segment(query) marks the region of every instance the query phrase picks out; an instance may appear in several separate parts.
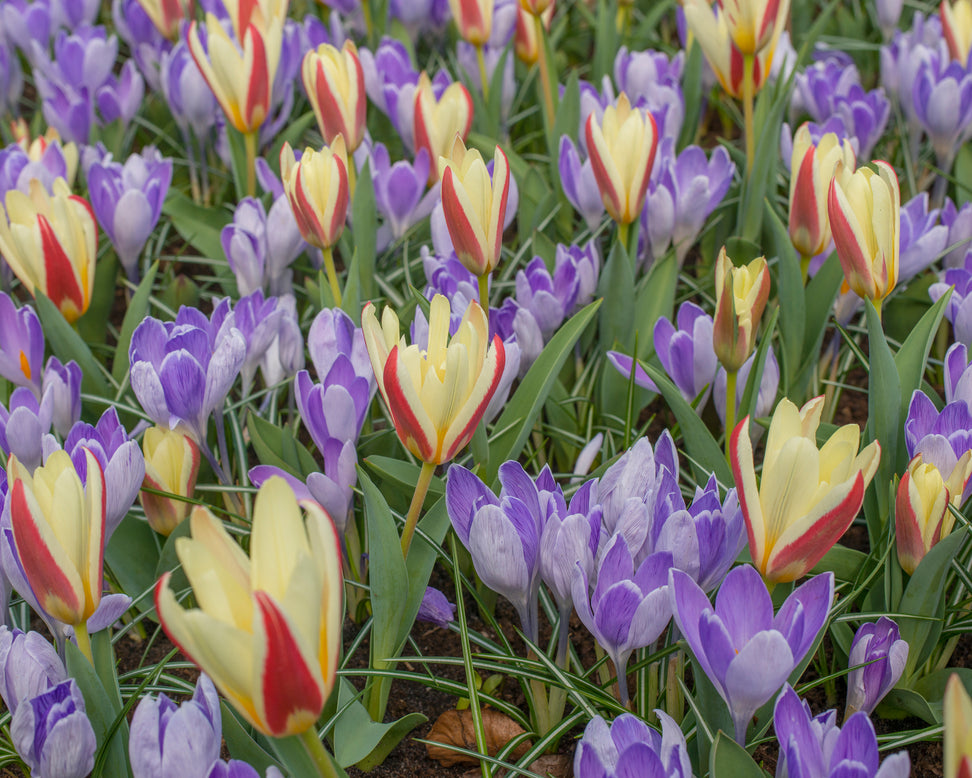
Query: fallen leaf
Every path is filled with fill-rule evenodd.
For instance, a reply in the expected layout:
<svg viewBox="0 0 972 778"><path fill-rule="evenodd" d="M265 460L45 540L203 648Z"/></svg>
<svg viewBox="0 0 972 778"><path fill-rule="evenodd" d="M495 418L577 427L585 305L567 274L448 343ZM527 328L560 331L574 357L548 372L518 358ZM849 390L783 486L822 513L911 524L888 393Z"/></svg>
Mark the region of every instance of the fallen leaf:
<svg viewBox="0 0 972 778"><path fill-rule="evenodd" d="M466 763L477 763L477 758L457 752L449 746L455 746L473 751L477 750L475 731L472 716L469 710L449 710L440 715L426 737L437 744L426 744L428 756L444 766ZM523 728L508 716L491 709L481 710L485 738L488 754L494 756L511 740L524 732ZM522 742L509 757L514 760L525 754L530 746L530 742Z"/></svg>

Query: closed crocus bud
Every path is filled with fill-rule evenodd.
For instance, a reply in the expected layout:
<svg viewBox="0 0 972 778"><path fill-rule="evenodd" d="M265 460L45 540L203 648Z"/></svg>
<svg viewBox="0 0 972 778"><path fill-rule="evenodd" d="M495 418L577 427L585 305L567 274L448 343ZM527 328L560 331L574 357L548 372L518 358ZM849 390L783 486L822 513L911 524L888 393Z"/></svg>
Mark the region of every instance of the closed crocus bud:
<svg viewBox="0 0 972 778"><path fill-rule="evenodd" d="M194 13L194 0L137 0L160 33L165 37L174 40L178 36L180 25L183 20L191 20Z"/></svg>
<svg viewBox="0 0 972 778"><path fill-rule="evenodd" d="M64 179L56 179L53 185L53 195L49 195L39 180L30 181L29 196L15 190L7 191L4 210L0 210L0 252L31 295L38 289L54 303L69 322L73 323L87 310L93 293L98 237L97 223L90 204L82 198L72 195Z"/></svg>
<svg viewBox="0 0 972 778"><path fill-rule="evenodd" d="M105 479L100 463L90 451L84 450L88 478L83 486L69 454L58 449L31 475L15 456L11 456L7 469L11 521L16 548L24 574L42 608L58 620L77 627L84 625L98 607L102 597L105 530Z"/></svg>
<svg viewBox="0 0 972 778"><path fill-rule="evenodd" d="M340 545L332 522L318 504L307 500L299 504L290 486L280 477L267 479L256 496L252 525L251 554L248 558L215 516L199 506L190 517L192 538L180 538L175 548L199 606L187 611L180 606L169 584L171 573L166 573L155 586L155 604L164 631L212 680L225 697L248 722L265 735L278 738L302 733L315 725L336 679L343 613Z"/></svg>
<svg viewBox="0 0 972 778"><path fill-rule="evenodd" d="M185 498L192 498L200 462L199 448L193 440L180 432L156 426L145 431L142 444L145 461L145 473L144 486L160 492L165 492ZM189 514L192 504L188 501L144 491L140 491L140 500L150 526L164 536L168 536Z"/></svg>
<svg viewBox="0 0 972 778"><path fill-rule="evenodd" d="M0 629L0 695L9 711L14 714L21 703L39 695L67 678L67 672L52 644L36 631L25 632L2 625Z"/></svg>
<svg viewBox="0 0 972 778"><path fill-rule="evenodd" d="M416 154L422 148L426 149L430 160L437 161L440 156L447 156L457 134L465 141L471 128L473 113L472 99L467 89L458 82L450 84L437 99L427 73L422 72L414 93L413 134ZM438 167L434 163L430 168L430 183L437 181Z"/></svg>
<svg viewBox="0 0 972 778"><path fill-rule="evenodd" d="M449 4L452 14L460 35L465 41L475 46L483 46L491 37L494 6L494 0L449 0Z"/></svg>
<svg viewBox="0 0 972 778"><path fill-rule="evenodd" d="M741 267L734 266L724 247L720 250L716 265L716 311L713 327L713 346L720 363L729 371L737 371L743 365L755 346L756 330L768 298L770 289L770 278L765 258L760 257Z"/></svg>
<svg viewBox="0 0 972 778"><path fill-rule="evenodd" d="M870 299L877 306L895 287L898 276L900 214L900 194L897 176L891 166L881 161L876 161L873 168L861 167L851 176L845 176L839 163L829 190L828 212L835 245L848 287L860 297Z"/></svg>
<svg viewBox="0 0 972 778"><path fill-rule="evenodd" d="M299 161L288 142L281 148L280 163L282 183L301 234L308 243L321 249L333 248L344 229L349 202L348 161L343 136L338 135L330 146L326 146L320 151L305 149Z"/></svg>
<svg viewBox="0 0 972 778"><path fill-rule="evenodd" d="M854 636L848 661L849 671L847 679L848 690L845 720L858 710L870 715L878 704L895 685L903 673L908 655L908 643L900 638L899 628L895 622L883 615L877 622L863 624Z"/></svg>
<svg viewBox="0 0 972 778"><path fill-rule="evenodd" d="M439 464L449 461L469 442L502 378L505 364L505 350L498 334L490 340L486 315L478 303L470 303L454 336L450 337L451 304L444 295L436 295L431 302L426 349L416 344L409 345L400 337L398 317L390 307L385 307L380 325L372 303L366 304L362 314L362 326L369 356L383 398L390 412L402 444L423 462Z"/></svg>
<svg viewBox="0 0 972 778"><path fill-rule="evenodd" d="M817 144L813 143L808 124L802 124L793 139L789 203L789 233L792 244L803 257L813 257L824 252L832 240L827 204L830 185L839 161L843 163L841 169L846 176L856 166L854 152L848 140L841 141L835 133L825 134Z"/></svg>
<svg viewBox="0 0 972 778"><path fill-rule="evenodd" d="M85 778L94 767L97 743L94 731L85 711L85 701L75 679L67 679L30 700L25 700L17 709L11 722L10 737L18 753L36 778Z"/></svg>
<svg viewBox="0 0 972 778"><path fill-rule="evenodd" d="M972 46L972 0L942 0L940 7L940 14L943 34L952 58L959 61L963 66L967 64Z"/></svg>
<svg viewBox="0 0 972 778"><path fill-rule="evenodd" d="M586 141L595 177L605 206L612 219L623 224L634 222L641 213L657 148L658 134L654 118L643 109L632 107L626 95L622 92L615 105L607 106L599 123L595 111L589 115L586 124Z"/></svg>
<svg viewBox="0 0 972 778"><path fill-rule="evenodd" d="M500 258L511 174L506 156L499 146L495 147L492 179L478 150L466 148L461 137L456 135L450 156L438 159L441 194L445 220L457 256L464 266L477 276L483 276L492 272Z"/></svg>
<svg viewBox="0 0 972 778"><path fill-rule="evenodd" d="M780 401L771 420L764 454L761 481L757 486L748 416L737 425L731 436L730 459L738 495L747 527L750 550L755 566L767 581L784 582L797 580L812 569L848 528L862 505L865 491L878 466L882 449L875 440L858 453L860 430L857 424L842 425L818 450L817 433L824 402L824 397L816 397L799 409L786 398Z"/></svg>
<svg viewBox="0 0 972 778"><path fill-rule="evenodd" d="M943 736L944 757L943 762L943 774L945 778L966 778L972 774L972 701L958 673L953 673L947 683L944 697L943 712L944 731Z"/></svg>
<svg viewBox="0 0 972 778"><path fill-rule="evenodd" d="M944 479L941 473L935 465L923 462L921 453L912 459L898 486L895 507L896 541L898 557L902 569L911 575L931 548L951 532L955 519L949 508L950 503L958 508L965 486L972 474L972 451L966 451L959 459L948 479Z"/></svg>
<svg viewBox="0 0 972 778"><path fill-rule="evenodd" d="M325 143L331 144L339 133L343 136L349 152L355 152L364 136L367 103L363 70L354 43L348 40L340 50L328 44L322 44L315 50L309 51L304 57L302 67L302 79Z"/></svg>

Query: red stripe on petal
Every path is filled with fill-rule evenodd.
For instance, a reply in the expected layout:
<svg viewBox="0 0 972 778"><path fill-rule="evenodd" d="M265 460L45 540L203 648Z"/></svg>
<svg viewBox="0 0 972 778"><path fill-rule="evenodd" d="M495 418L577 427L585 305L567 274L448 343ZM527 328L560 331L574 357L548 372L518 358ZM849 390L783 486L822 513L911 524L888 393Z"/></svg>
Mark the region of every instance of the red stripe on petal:
<svg viewBox="0 0 972 778"><path fill-rule="evenodd" d="M74 266L61 245L53 228L45 216L39 214L37 218L41 237L45 278L45 294L65 313L64 302L70 302L75 307L77 315L84 311L84 294L79 285Z"/></svg>
<svg viewBox="0 0 972 778"><path fill-rule="evenodd" d="M243 119L249 131L257 130L269 112L269 104L272 85L269 80L269 76L266 49L262 34L257 27L251 25L246 29L245 38L249 39L253 51L252 70L244 76L248 78L246 101L243 113Z"/></svg>
<svg viewBox="0 0 972 778"><path fill-rule="evenodd" d="M759 565L761 561L754 558L757 545L756 539L752 524L752 508L748 503L746 490L743 486L744 481L739 452L740 441L744 434L748 437L748 430L750 419L748 415L738 423L731 434L730 449L730 462L736 487L737 495L743 514L746 526L750 550L755 562Z"/></svg>
<svg viewBox="0 0 972 778"><path fill-rule="evenodd" d="M593 172L606 208L616 214L622 214L624 209L623 194L616 191L611 177L602 159L593 135L594 114L592 113L588 118L586 126L586 136L588 152Z"/></svg>
<svg viewBox="0 0 972 778"><path fill-rule="evenodd" d="M343 100L340 95L334 90L325 70L322 61L318 58L315 78L314 91L316 95L325 143L331 144L338 133L350 140L350 135L344 119Z"/></svg>
<svg viewBox="0 0 972 778"><path fill-rule="evenodd" d="M399 346L395 345L390 351L384 367L382 380L390 410L400 439L405 446L427 462L434 461L437 453L437 440L428 440L424 430L401 388L398 366L399 356ZM415 387L417 395L419 387Z"/></svg>
<svg viewBox="0 0 972 778"><path fill-rule="evenodd" d="M441 197L445 221L458 258L470 271L477 275L484 275L490 263L487 254L487 247L481 245L477 239L470 215L464 210L456 191L456 176L453 168L449 167L443 172L441 188ZM481 226L488 229L488 225Z"/></svg>
<svg viewBox="0 0 972 778"><path fill-rule="evenodd" d="M349 184L347 168L339 155L335 155L333 160L337 170L338 182L338 190L333 203L329 203L331 210L331 218L329 226L328 245L333 246L337 241L343 231L349 205Z"/></svg>
<svg viewBox="0 0 972 778"><path fill-rule="evenodd" d="M308 721L312 724L319 717L325 701L322 694L320 669L309 667L286 618L273 600L266 592L256 591L254 595L263 623L263 631L266 637L266 649L263 666L260 670L260 683L265 719L269 734L278 737L296 734L308 728L301 725Z"/></svg>
<svg viewBox="0 0 972 778"><path fill-rule="evenodd" d="M807 150L796 173L792 202L790 207L789 232L792 241L797 249L806 256L816 252L811 251L820 241L822 228L814 178L814 164L817 148L811 145Z"/></svg>

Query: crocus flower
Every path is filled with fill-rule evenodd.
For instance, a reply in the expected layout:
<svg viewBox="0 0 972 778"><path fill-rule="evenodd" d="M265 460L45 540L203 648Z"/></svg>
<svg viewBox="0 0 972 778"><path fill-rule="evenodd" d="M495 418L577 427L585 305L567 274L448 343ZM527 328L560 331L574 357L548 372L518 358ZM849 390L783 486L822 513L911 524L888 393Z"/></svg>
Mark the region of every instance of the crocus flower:
<svg viewBox="0 0 972 778"><path fill-rule="evenodd" d="M40 695L21 703L11 721L10 736L14 746L35 777L42 778L85 778L94 767L97 744L95 734L85 711L85 701L75 680L71 678L51 687Z"/></svg>
<svg viewBox="0 0 972 778"><path fill-rule="evenodd" d="M565 134L561 139L559 151L559 164L560 181L565 195L573 207L584 219L589 230L593 232L598 226L605 211L604 203L600 194L591 159L586 159L582 164L573 141Z"/></svg>
<svg viewBox="0 0 972 778"><path fill-rule="evenodd" d="M471 96L463 85L457 82L450 84L438 97L427 74L423 71L414 90L413 139L415 151L425 148L432 163L430 167L430 184L437 179L439 172L437 162L440 156L447 156L454 143L457 133L464 142L471 128L473 109Z"/></svg>
<svg viewBox="0 0 972 778"><path fill-rule="evenodd" d="M846 718L843 727L836 726L836 711L830 710L814 717L808 704L800 699L795 691L787 684L777 700L774 710L774 726L780 745L780 754L777 767L779 776L806 776L814 778L844 778L849 775L864 778L907 778L910 774L910 758L905 750L889 756L880 766L877 738L873 725L865 712L858 712Z"/></svg>
<svg viewBox="0 0 972 778"><path fill-rule="evenodd" d="M206 778L283 778L282 772L274 765L270 765L267 769L265 776L261 776L259 772L249 764L241 760L232 759L227 761L217 760L212 766Z"/></svg>
<svg viewBox="0 0 972 778"><path fill-rule="evenodd" d="M618 776L646 776L672 778L692 778L692 770L684 735L676 722L662 710L655 710L663 731L659 733L633 714L624 713L609 725L602 717L596 716L590 721L576 747L573 766L574 774L580 778L614 778Z"/></svg>
<svg viewBox="0 0 972 778"><path fill-rule="evenodd" d="M489 40L493 21L494 0L449 0L450 9L460 35L467 42L475 46L482 46Z"/></svg>
<svg viewBox="0 0 972 778"><path fill-rule="evenodd" d="M44 335L38 318L32 307L28 305L17 308L13 300L5 293L0 292L0 376L18 386L28 387L37 396L41 394L44 347Z"/></svg>
<svg viewBox="0 0 972 778"><path fill-rule="evenodd" d="M280 158L281 177L285 191L301 234L308 243L323 250L334 246L344 229L350 198L349 190L347 153L343 137L339 135L330 146L325 146L320 152L307 148L298 161L288 142L282 146Z"/></svg>
<svg viewBox="0 0 972 778"><path fill-rule="evenodd" d="M10 395L9 410L0 403L0 449L6 455L16 455L28 471L32 471L42 463L44 437L50 430L52 419L52 397L49 393L46 397L42 396L40 400L27 388L19 387Z"/></svg>
<svg viewBox="0 0 972 778"><path fill-rule="evenodd" d="M899 252L899 280L903 282L915 277L938 259L948 245L948 229L946 225L938 223L940 211L935 208L929 208L929 196L927 192L921 192L901 207L900 214Z"/></svg>
<svg viewBox="0 0 972 778"><path fill-rule="evenodd" d="M211 765L219 759L222 733L219 698L213 683L205 674L201 674L191 699L178 706L164 694L143 697L133 714L129 738L129 754L134 778L207 778Z"/></svg>
<svg viewBox="0 0 972 778"><path fill-rule="evenodd" d="M944 268L950 268L962 267L966 256L972 246L969 241L972 237L972 202L968 202L957 208L951 198L946 198L944 206L940 212L941 224L947 228L948 236L945 245L950 248L943 261Z"/></svg>
<svg viewBox="0 0 972 778"><path fill-rule="evenodd" d="M542 257L534 257L523 270L518 271L516 277L516 293L517 303L530 311L536 320L545 340L549 339L559 327L566 317L574 308L579 288L579 281L573 264L568 262L560 263L552 276L548 270Z"/></svg>
<svg viewBox="0 0 972 778"><path fill-rule="evenodd" d="M773 604L764 582L754 568L745 564L731 570L720 588L713 606L701 588L684 571L671 570L669 587L674 618L697 663L727 704L734 723L736 741L744 745L748 724L756 710L773 696L803 659L826 624L834 592L834 575L830 573L816 576L794 590L774 617Z"/></svg>
<svg viewBox="0 0 972 778"><path fill-rule="evenodd" d="M386 36L374 52L363 47L358 53L364 75L366 92L372 104L387 115L408 149L413 149L413 122L415 89L419 81L419 73L412 64L408 50L401 41ZM445 71L440 71L433 86L438 86L440 95L452 80Z"/></svg>
<svg viewBox="0 0 972 778"><path fill-rule="evenodd" d="M186 42L180 41L171 50L162 54L160 60L160 87L176 123L185 134L190 128L199 140L205 139L215 125L217 117L217 102L200 69L196 64Z"/></svg>
<svg viewBox="0 0 972 778"><path fill-rule="evenodd" d="M747 527L751 554L757 568L767 580L779 582L797 580L807 573L830 549L851 523L862 505L865 491L877 468L881 453L880 444L875 440L858 453L860 430L856 424L844 425L835 432L818 451L816 435L823 407L823 398L818 396L799 409L787 399L781 400L771 420L763 461L762 480L757 487L748 417L733 430L730 451L732 468Z"/></svg>
<svg viewBox="0 0 972 778"><path fill-rule="evenodd" d="M179 499L175 497L192 498L200 462L199 448L192 439L182 433L154 425L144 432L142 447L145 464L144 485L156 491L164 492L177 496L172 498L142 490L139 497L150 527L166 537L188 516L192 505L187 499Z"/></svg>
<svg viewBox="0 0 972 778"><path fill-rule="evenodd" d="M943 712L944 731L943 736L944 755L943 764L945 778L962 778L972 773L972 702L958 673L953 673L947 683L944 697Z"/></svg>
<svg viewBox="0 0 972 778"><path fill-rule="evenodd" d="M54 451L45 463L30 475L14 455L9 459L7 472L11 520L16 547L26 578L44 610L60 621L81 629L97 609L102 597L105 532L105 480L100 463L90 451L85 451L87 482L83 485L70 456L65 451Z"/></svg>
<svg viewBox="0 0 972 778"><path fill-rule="evenodd" d="M399 339L398 317L390 307L385 307L380 326L372 304L368 302L362 314L362 325L369 354L381 394L391 414L402 445L424 462L441 464L450 460L470 441L503 374L505 361L505 350L498 334L490 342L486 315L477 303L470 304L456 334L449 340L450 306L445 296L435 295L430 308L428 348L424 351Z"/></svg>
<svg viewBox="0 0 972 778"><path fill-rule="evenodd" d="M878 621L865 623L857 631L852 642L848 662L850 670L847 679L848 688L845 720L858 710L870 715L878 704L896 684L904 671L909 651L908 643L901 639L897 623L885 616L881 616Z"/></svg>
<svg viewBox="0 0 972 778"><path fill-rule="evenodd" d="M7 708L13 715L22 702L28 701L67 679L67 671L52 644L38 632L32 631L25 633L18 629L11 629L5 625L0 625L0 694Z"/></svg>
<svg viewBox="0 0 972 778"><path fill-rule="evenodd" d="M760 257L741 267L734 266L723 245L716 262L716 310L713 325L713 345L717 358L727 371L738 371L755 347L756 331L769 295L770 279L765 257Z"/></svg>
<svg viewBox="0 0 972 778"><path fill-rule="evenodd" d="M81 416L81 392L82 372L80 367L73 359L64 366L56 356L51 356L45 366L42 384L42 395L50 395L50 403L52 426L59 436L65 437Z"/></svg>
<svg viewBox="0 0 972 778"><path fill-rule="evenodd" d="M302 79L325 144L330 145L339 133L343 136L349 152L354 152L359 146L364 135L367 104L363 72L354 43L348 40L340 50L328 44L323 44L315 50L308 51L303 60L302 69Z"/></svg>
<svg viewBox="0 0 972 778"><path fill-rule="evenodd" d="M297 228L289 202L285 196L274 201L268 214L260 200L255 198L244 198L237 204L233 221L226 225L221 232L221 243L229 265L234 274L240 294L245 296L262 289L272 295L284 294L292 289L292 273L290 266L306 245Z"/></svg>
<svg viewBox="0 0 972 778"><path fill-rule="evenodd" d="M28 196L16 190L6 192L5 210L0 211L0 251L13 271L32 295L37 288L51 299L68 321L73 323L87 310L93 293L98 230L94 214L88 202L72 193L63 178L54 182L52 196L47 193L40 181L31 181Z"/></svg>
<svg viewBox="0 0 972 778"><path fill-rule="evenodd" d="M942 280L931 285L928 290L930 298L935 302L951 289L951 294L945 309L944 316L953 326L955 340L968 345L972 345L972 272L966 266L946 269Z"/></svg>
<svg viewBox="0 0 972 778"><path fill-rule="evenodd" d="M398 240L415 224L429 215L433 208L438 192L434 188L426 194L426 186L429 176L431 163L426 149L419 149L412 164L403 159L391 164L388 151L384 144L378 143L372 147L370 155L371 169L377 210L384 218L392 240Z"/></svg>
<svg viewBox="0 0 972 778"><path fill-rule="evenodd" d="M942 32L952 58L964 67L968 63L970 51L972 47L972 4L967 0L942 0L940 7L940 12Z"/></svg>
<svg viewBox="0 0 972 778"><path fill-rule="evenodd" d="M74 180L78 161L78 149L73 143L62 146L59 140L54 139L49 141L42 136L34 140L28 151L13 143L0 151L0 195L4 195L11 189L17 189L25 194L29 194L30 179L40 179L46 191L52 194L54 181L58 178L63 178L70 183Z"/></svg>
<svg viewBox="0 0 972 778"><path fill-rule="evenodd" d="M510 171L506 156L498 144L494 151L492 180L480 153L476 149L467 150L461 137L457 134L448 157L439 157L438 162L442 201L446 223L457 257L474 275L483 276L491 273L498 263L502 248L502 238L510 187Z"/></svg>
<svg viewBox="0 0 972 778"><path fill-rule="evenodd" d="M900 194L897 177L892 167L884 162L878 161L873 163L878 172L868 167L859 168L852 176L845 177L839 166L831 183L828 199L828 212L835 245L848 286L860 297L870 299L877 305L893 290L898 278L900 205Z"/></svg>
<svg viewBox="0 0 972 778"><path fill-rule="evenodd" d="M913 458L898 485L895 508L896 543L898 558L903 570L909 574L913 574L921 560L935 544L951 532L955 519L948 506L960 507L962 495L972 473L972 451L966 451L958 460L947 481L935 465L923 463L921 453Z"/></svg>
<svg viewBox="0 0 972 778"><path fill-rule="evenodd" d="M912 95L915 108L915 115L931 142L938 163L946 172L950 171L958 149L972 134L972 76L964 63L948 61L934 53L919 65L915 78Z"/></svg>
<svg viewBox="0 0 972 778"><path fill-rule="evenodd" d="M194 4L193 0L137 0L163 37L173 39L178 35L180 24L185 20L191 20L193 16Z"/></svg>
<svg viewBox="0 0 972 778"><path fill-rule="evenodd" d="M448 627L454 619L455 613L455 607L440 590L430 586L426 590L416 616L417 620L435 624L443 628Z"/></svg>
<svg viewBox="0 0 972 778"><path fill-rule="evenodd" d="M903 8L903 0L876 0L877 21L885 40L889 39L897 28Z"/></svg>
<svg viewBox="0 0 972 778"><path fill-rule="evenodd" d="M292 490L282 479L271 478L258 491L253 514L250 558L245 555L220 522L207 509L197 507L190 516L192 536L176 549L200 607L184 611L169 585L170 572L162 576L155 588L155 603L162 627L186 655L199 665L243 717L259 731L274 738L298 734L314 726L334 685L341 637L342 603L341 553L335 528L318 504L306 501L299 506Z"/></svg>
<svg viewBox="0 0 972 778"><path fill-rule="evenodd" d="M947 350L944 362L944 381L945 403L949 404L957 400L963 400L972 408L972 371L968 356L968 347L963 343L955 343Z"/></svg>

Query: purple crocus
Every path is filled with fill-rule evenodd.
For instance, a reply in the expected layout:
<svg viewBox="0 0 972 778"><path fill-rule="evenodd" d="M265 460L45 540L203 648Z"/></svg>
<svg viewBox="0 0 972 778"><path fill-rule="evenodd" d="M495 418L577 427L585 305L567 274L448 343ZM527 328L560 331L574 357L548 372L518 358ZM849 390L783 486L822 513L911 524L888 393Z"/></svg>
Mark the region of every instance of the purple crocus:
<svg viewBox="0 0 972 778"><path fill-rule="evenodd" d="M134 61L149 87L155 91L159 91L161 87L160 68L162 57L173 48L171 42L160 33L138 0L112 0L112 17L116 31L128 46Z"/></svg>
<svg viewBox="0 0 972 778"><path fill-rule="evenodd" d="M262 289L272 294L280 294L292 289L292 273L290 266L304 245L302 239L283 255L273 255L270 250L271 230L277 228L277 224L272 224L261 201L255 198L246 197L239 202L234 213L233 221L224 227L221 233L221 243L230 268L234 274L240 294L248 295ZM271 210L272 215L277 204Z"/></svg>
<svg viewBox="0 0 972 778"><path fill-rule="evenodd" d="M73 359L64 366L56 356L51 356L45 366L42 385L42 397L50 396L50 406L52 417L52 426L59 436L65 437L76 422L81 418L81 392L82 372L80 367Z"/></svg>
<svg viewBox="0 0 972 778"><path fill-rule="evenodd" d="M92 25L97 18L101 4L100 0L50 0L49 4L52 27L57 28L71 29L83 25Z"/></svg>
<svg viewBox="0 0 972 778"><path fill-rule="evenodd" d="M948 245L949 230L946 225L938 223L939 209L929 209L929 196L927 192L921 192L901 207L900 212L899 243L899 285L912 279L938 259Z"/></svg>
<svg viewBox="0 0 972 778"><path fill-rule="evenodd" d="M438 186L425 192L431 163L426 149L420 149L413 163L401 160L391 164L387 149L384 144L378 143L372 147L370 157L377 210L384 219L391 240L399 240L413 225L430 215L438 196Z"/></svg>
<svg viewBox="0 0 972 778"><path fill-rule="evenodd" d="M31 471L41 465L43 460L43 437L51 428L53 410L52 407L53 397L49 394L39 399L26 387L18 387L11 395L7 409L0 405L0 448L6 457L13 454Z"/></svg>
<svg viewBox="0 0 972 778"><path fill-rule="evenodd" d="M849 673L847 677L847 698L845 719L859 710L870 716L879 703L896 684L904 671L909 651L908 643L900 638L899 628L893 620L882 615L878 621L863 624L855 634L848 659Z"/></svg>
<svg viewBox="0 0 972 778"><path fill-rule="evenodd" d="M413 33L413 40L419 31L440 29L447 23L451 16L448 0L390 0L388 8L390 17L399 21Z"/></svg>
<svg viewBox="0 0 972 778"><path fill-rule="evenodd" d="M236 328L243 337L246 344L246 355L240 370L243 396L248 396L258 368L275 338L279 335L280 327L285 311L277 297L265 297L261 289L250 294L242 297L234 306L226 321L224 326Z"/></svg>
<svg viewBox="0 0 972 778"><path fill-rule="evenodd" d="M130 123L143 103L145 92L145 84L133 60L128 60L122 67L120 73L117 77L113 75L97 91L95 96L101 125L119 121L124 128Z"/></svg>
<svg viewBox="0 0 972 778"><path fill-rule="evenodd" d="M876 0L875 4L876 8L878 25L881 30L885 40L889 39L897 28L903 8L903 0Z"/></svg>
<svg viewBox="0 0 972 778"><path fill-rule="evenodd" d="M205 139L215 125L218 111L218 107L212 92L208 87L186 44L180 40L170 51L163 54L160 63L160 87L177 124L184 133L191 129L197 139Z"/></svg>
<svg viewBox="0 0 972 778"><path fill-rule="evenodd" d="M966 257L972 247L972 202L965 202L961 208L957 208L951 198L946 198L945 203L940 213L941 223L949 229L946 245L949 249L943 262L945 268L962 267Z"/></svg>
<svg viewBox="0 0 972 778"><path fill-rule="evenodd" d="M86 715L84 698L75 680L71 678L58 683L39 695L21 703L12 717L10 736L14 746L33 774L41 778L85 778L94 767L97 742L91 723Z"/></svg>
<svg viewBox="0 0 972 778"><path fill-rule="evenodd" d="M597 288L600 271L601 261L596 242L592 240L583 246L562 244L557 244L555 252L555 276L561 272L561 265L570 264L577 279L577 294L575 302L575 309L589 304L593 299ZM568 315L574 311L566 310Z"/></svg>
<svg viewBox="0 0 972 778"><path fill-rule="evenodd" d="M249 764L240 760L231 759L227 761L218 760L213 765L205 778L261 778L259 772ZM282 774L276 766L272 765L267 768L265 778L283 778Z"/></svg>
<svg viewBox="0 0 972 778"><path fill-rule="evenodd" d="M939 412L933 402L921 390L916 390L912 397L905 423L905 439L909 460L920 453L924 462L934 465L946 480L950 477L961 456L972 448L972 410L964 400L952 401ZM966 486L962 496L963 504L972 494L972 480Z"/></svg>
<svg viewBox="0 0 972 778"><path fill-rule="evenodd" d="M132 719L129 740L129 755L134 778L207 778L211 766L219 759L222 729L219 697L211 680L203 673L199 678L192 698L178 706L163 693L156 698L147 695L140 701Z"/></svg>
<svg viewBox="0 0 972 778"><path fill-rule="evenodd" d="M435 624L440 627L447 628L454 619L456 606L448 600L445 594L438 589L428 586L426 590L416 616L417 620Z"/></svg>
<svg viewBox="0 0 972 778"><path fill-rule="evenodd" d="M516 276L516 300L519 305L530 311L537 323L544 340L549 339L560 326L564 319L574 308L579 290L579 280L571 263L561 263L553 275L550 274L543 259L535 256Z"/></svg>
<svg viewBox="0 0 972 778"><path fill-rule="evenodd" d="M950 171L958 148L972 136L972 74L962 65L939 52L934 53L919 64L912 89L915 117L930 139L938 164L946 173Z"/></svg>
<svg viewBox="0 0 972 778"><path fill-rule="evenodd" d="M946 404L961 400L966 402L972 408L972 372L969 360L968 347L963 343L955 343L947 350L944 362L944 387Z"/></svg>
<svg viewBox="0 0 972 778"><path fill-rule="evenodd" d="M614 59L614 77L618 90L625 93L633 105L648 110L656 120L660 138L677 138L684 120L684 99L681 86L685 55L683 50L670 59L665 53L651 50L631 52L623 45Z"/></svg>
<svg viewBox="0 0 972 778"><path fill-rule="evenodd" d="M656 709L655 713L661 723L662 731L658 733L633 714L625 712L610 725L599 715L591 719L576 747L573 769L578 778L619 778L623 776L640 776L644 778L692 778L693 774L685 738L677 723L663 711Z"/></svg>
<svg viewBox="0 0 972 778"><path fill-rule="evenodd" d="M0 629L0 694L8 710L13 714L22 703L41 694L51 687L67 679L67 673L63 663L51 643L37 631L25 632L2 625Z"/></svg>
<svg viewBox="0 0 972 778"><path fill-rule="evenodd" d="M77 169L78 154L75 146L62 147L59 140L44 143L38 159L34 159L17 143L0 150L0 198L5 198L6 192L15 189L29 195L29 185L31 180L38 179L48 193L52 192L53 182L58 178L63 178L70 184L73 180Z"/></svg>
<svg viewBox="0 0 972 778"><path fill-rule="evenodd" d="M23 73L15 51L0 37L0 114L16 114L18 105L23 89Z"/></svg>
<svg viewBox="0 0 972 778"><path fill-rule="evenodd" d="M743 565L730 571L719 590L714 607L702 589L684 571L672 570L670 576L671 607L677 624L695 658L697 669L705 673L727 705L735 726L735 740L744 746L748 724L758 708L771 698L805 657L825 625L834 593L834 577L832 573L815 576L794 590L774 617L773 604L764 582L753 566Z"/></svg>
<svg viewBox="0 0 972 778"><path fill-rule="evenodd" d="M567 135L561 137L559 153L559 169L561 185L568 200L574 208L583 218L589 230L594 233L604 216L605 209L594 174L591 160L587 159L582 163L575 144Z"/></svg>
<svg viewBox="0 0 972 778"><path fill-rule="evenodd" d="M18 309L15 303L6 293L0 292L0 376L18 386L26 387L39 397L41 393L43 359L45 343L43 331L39 319L31 306L25 305Z"/></svg>
<svg viewBox="0 0 972 778"><path fill-rule="evenodd" d="M788 684L777 700L774 711L774 727L780 747L777 775L812 778L906 778L910 773L910 758L905 750L887 757L879 767L880 760L875 730L867 714L861 711L850 716L839 729L836 724L836 711L830 709L814 718L809 707Z"/></svg>
<svg viewBox="0 0 972 778"><path fill-rule="evenodd" d="M970 265L946 269L941 281L932 284L929 288L929 296L935 302L951 288L951 295L945 308L944 316L953 326L955 340L972 346L972 272L968 269Z"/></svg>
<svg viewBox="0 0 972 778"><path fill-rule="evenodd" d="M148 147L141 154L130 154L124 166L107 158L100 163L93 163L87 172L92 207L99 222L112 243L129 279L136 284L140 277L138 260L152 231L158 222L165 197L172 179L172 161L165 158L153 147Z"/></svg>

